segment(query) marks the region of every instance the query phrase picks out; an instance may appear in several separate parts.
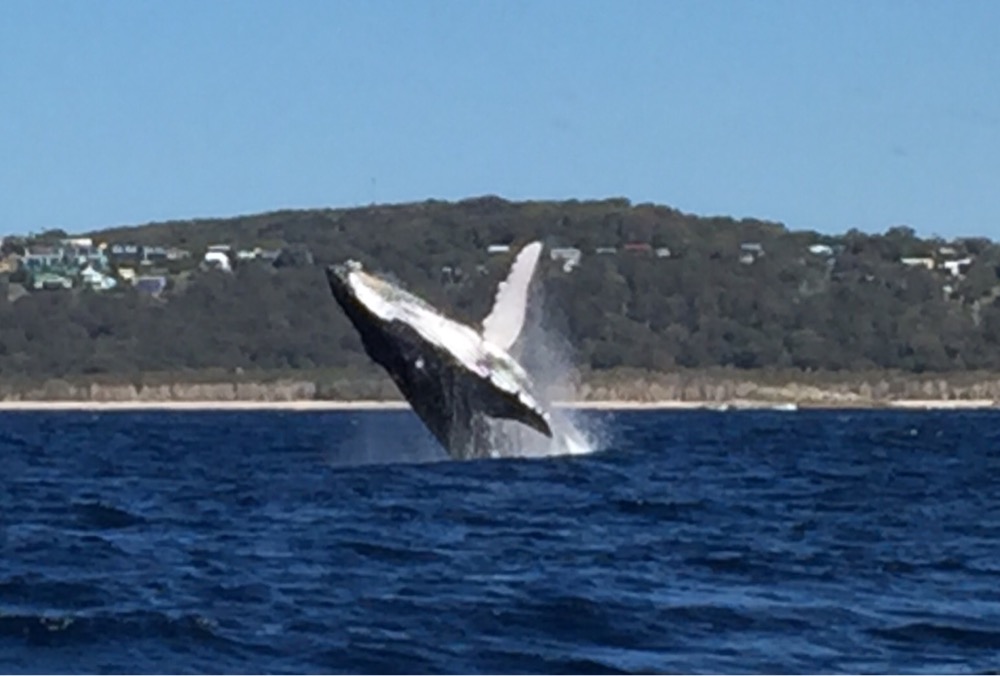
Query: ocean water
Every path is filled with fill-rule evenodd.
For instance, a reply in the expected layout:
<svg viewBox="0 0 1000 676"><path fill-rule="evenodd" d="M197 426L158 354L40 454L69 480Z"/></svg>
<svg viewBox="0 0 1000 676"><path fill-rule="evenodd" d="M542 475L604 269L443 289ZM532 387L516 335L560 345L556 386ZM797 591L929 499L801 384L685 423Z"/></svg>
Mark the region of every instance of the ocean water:
<svg viewBox="0 0 1000 676"><path fill-rule="evenodd" d="M877 672L979 673L1000 670L1000 414L989 412L613 412L585 414L603 430L605 450L588 456L448 463L409 411L315 413L270 412L0 413L0 672L314 673Z"/></svg>

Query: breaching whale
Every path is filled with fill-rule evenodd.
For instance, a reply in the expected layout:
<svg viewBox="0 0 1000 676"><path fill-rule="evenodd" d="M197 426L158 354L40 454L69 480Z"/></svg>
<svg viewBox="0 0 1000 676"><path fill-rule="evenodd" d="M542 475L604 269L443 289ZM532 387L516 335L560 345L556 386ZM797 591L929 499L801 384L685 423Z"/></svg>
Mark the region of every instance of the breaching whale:
<svg viewBox="0 0 1000 676"><path fill-rule="evenodd" d="M482 322L482 331L448 317L423 300L386 279L364 270L359 262L352 260L325 268L331 292L360 335L366 354L387 372L422 422L453 459L488 457L498 453L490 444L488 418L516 421L550 438L553 434L553 420L548 406L542 399L528 373L510 353L524 326L528 291L542 248L541 242L532 242L521 248L506 279L500 283L491 312Z"/></svg>

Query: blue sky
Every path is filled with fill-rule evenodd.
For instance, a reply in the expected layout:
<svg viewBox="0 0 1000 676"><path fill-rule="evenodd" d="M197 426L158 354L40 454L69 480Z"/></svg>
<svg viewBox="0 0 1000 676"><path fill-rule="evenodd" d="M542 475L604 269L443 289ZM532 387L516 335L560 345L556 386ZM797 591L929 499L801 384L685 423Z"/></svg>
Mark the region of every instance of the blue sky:
<svg viewBox="0 0 1000 676"><path fill-rule="evenodd" d="M795 229L880 231L905 223L923 235L1000 237L1000 1L712 0L525 1L427 0L314 1L194 0L5 0L0 3L0 234L60 227L72 232L123 224L299 208L498 195L512 200L615 197L666 204L694 214L776 219Z"/></svg>

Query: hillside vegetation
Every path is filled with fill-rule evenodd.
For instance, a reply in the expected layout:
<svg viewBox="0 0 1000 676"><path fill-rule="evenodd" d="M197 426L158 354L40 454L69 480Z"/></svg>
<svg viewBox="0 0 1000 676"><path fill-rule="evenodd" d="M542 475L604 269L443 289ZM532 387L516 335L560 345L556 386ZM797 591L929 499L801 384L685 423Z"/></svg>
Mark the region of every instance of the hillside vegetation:
<svg viewBox="0 0 1000 676"><path fill-rule="evenodd" d="M198 269L170 282L164 295L152 299L128 287L105 292L68 290L0 294L0 374L6 381L57 378L129 379L144 371L175 374L334 371L368 376L375 373L356 335L327 290L322 265L356 257L372 269L390 273L408 287L467 322L483 318L515 251L490 255L487 247L543 239L549 248L576 247L583 253L576 267L545 257L540 275L543 325L566 341L576 363L586 372L625 368L661 373L707 369L855 372L882 370L913 373L1000 370L1000 307L997 300L1000 247L985 238L952 242L921 240L905 226L875 236L852 231L837 237L792 231L774 222L697 217L664 206L631 204L625 200L514 203L487 196L451 204L439 201L352 209L287 211L215 220L193 220L108 229L90 234L95 240L187 248L197 258L210 245L224 243L234 248L277 247L291 253L274 262L237 262L232 272ZM944 269L945 262L972 261Z"/></svg>

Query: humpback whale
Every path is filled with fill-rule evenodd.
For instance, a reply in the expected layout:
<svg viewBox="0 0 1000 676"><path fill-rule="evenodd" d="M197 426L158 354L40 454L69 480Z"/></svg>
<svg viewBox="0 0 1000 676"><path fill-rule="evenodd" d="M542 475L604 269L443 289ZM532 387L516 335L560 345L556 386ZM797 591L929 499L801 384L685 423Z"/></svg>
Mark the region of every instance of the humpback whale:
<svg viewBox="0 0 1000 676"><path fill-rule="evenodd" d="M452 458L461 459L496 456L497 450L490 444L490 418L515 421L549 438L553 438L553 420L547 404L541 398L530 376L510 352L524 328L528 290L542 249L540 241L525 245L516 256L506 279L499 284L491 312L483 319L481 330L452 319L397 284L363 269L359 262L352 260L325 268L330 291L359 334L367 355L387 372L419 418Z"/></svg>

